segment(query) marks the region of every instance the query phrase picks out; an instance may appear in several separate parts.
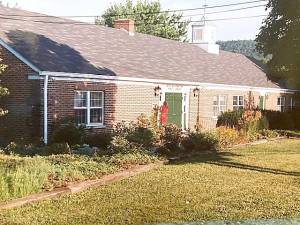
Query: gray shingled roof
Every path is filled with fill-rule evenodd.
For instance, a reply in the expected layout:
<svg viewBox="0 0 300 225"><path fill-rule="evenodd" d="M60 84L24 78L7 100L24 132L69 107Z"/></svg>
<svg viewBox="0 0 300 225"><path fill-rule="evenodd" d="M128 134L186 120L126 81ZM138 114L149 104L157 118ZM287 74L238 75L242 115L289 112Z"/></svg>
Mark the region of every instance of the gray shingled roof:
<svg viewBox="0 0 300 225"><path fill-rule="evenodd" d="M11 8L0 7L0 38L12 47L41 70L45 71L100 74L106 74L138 78L158 79L184 81L263 87L277 88L278 86L268 81L265 73L254 63L243 55L221 51L219 55L208 54L197 46L137 33L133 36L129 36L125 31L100 26L83 24L60 18L35 17L41 15L39 14ZM15 17L13 21L4 17L11 14L35 16L31 18ZM60 23L51 23L55 21Z"/></svg>

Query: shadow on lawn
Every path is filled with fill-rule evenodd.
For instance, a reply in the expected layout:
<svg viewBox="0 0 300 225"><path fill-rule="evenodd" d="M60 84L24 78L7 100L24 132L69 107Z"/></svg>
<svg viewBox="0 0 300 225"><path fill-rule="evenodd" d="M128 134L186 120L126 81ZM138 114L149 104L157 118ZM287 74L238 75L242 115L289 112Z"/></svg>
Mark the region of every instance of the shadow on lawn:
<svg viewBox="0 0 300 225"><path fill-rule="evenodd" d="M215 153L208 155L206 155L191 157L179 160L171 161L170 164L173 165L188 164L188 163L192 164L201 163L209 164L224 167L235 168L245 170L253 171L272 174L279 175L284 175L289 176L300 177L300 172L286 171L278 169L263 167L253 165L249 165L236 162L233 161L232 157L242 156L241 155L233 153L227 152L218 152L220 153Z"/></svg>

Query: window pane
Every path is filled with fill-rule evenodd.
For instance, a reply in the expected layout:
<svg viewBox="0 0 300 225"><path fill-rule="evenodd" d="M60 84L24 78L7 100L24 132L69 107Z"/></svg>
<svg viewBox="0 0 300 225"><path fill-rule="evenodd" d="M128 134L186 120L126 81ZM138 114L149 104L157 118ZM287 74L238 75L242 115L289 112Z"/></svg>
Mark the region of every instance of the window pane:
<svg viewBox="0 0 300 225"><path fill-rule="evenodd" d="M238 105L238 96L233 96L233 105Z"/></svg>
<svg viewBox="0 0 300 225"><path fill-rule="evenodd" d="M91 109L90 112L90 123L103 123L102 112L103 112L102 109Z"/></svg>
<svg viewBox="0 0 300 225"><path fill-rule="evenodd" d="M223 106L226 105L226 97L224 96L220 96L219 99L219 104Z"/></svg>
<svg viewBox="0 0 300 225"><path fill-rule="evenodd" d="M281 104L281 100L280 96L277 100L277 105L280 106Z"/></svg>
<svg viewBox="0 0 300 225"><path fill-rule="evenodd" d="M243 96L240 96L239 99L239 104L240 106L244 105L244 101Z"/></svg>
<svg viewBox="0 0 300 225"><path fill-rule="evenodd" d="M224 113L226 110L226 106L220 106L220 113Z"/></svg>
<svg viewBox="0 0 300 225"><path fill-rule="evenodd" d="M90 95L90 103L91 107L102 107L102 92L91 92Z"/></svg>
<svg viewBox="0 0 300 225"><path fill-rule="evenodd" d="M75 120L76 124L87 124L87 110L85 109L76 109L75 112Z"/></svg>
<svg viewBox="0 0 300 225"><path fill-rule="evenodd" d="M218 106L214 106L213 109L214 116L218 116L219 114L219 107Z"/></svg>
<svg viewBox="0 0 300 225"><path fill-rule="evenodd" d="M215 96L213 98L213 105L218 105L218 98L219 97Z"/></svg>
<svg viewBox="0 0 300 225"><path fill-rule="evenodd" d="M79 92L75 92L75 107L87 107L87 92L81 92L77 91Z"/></svg>

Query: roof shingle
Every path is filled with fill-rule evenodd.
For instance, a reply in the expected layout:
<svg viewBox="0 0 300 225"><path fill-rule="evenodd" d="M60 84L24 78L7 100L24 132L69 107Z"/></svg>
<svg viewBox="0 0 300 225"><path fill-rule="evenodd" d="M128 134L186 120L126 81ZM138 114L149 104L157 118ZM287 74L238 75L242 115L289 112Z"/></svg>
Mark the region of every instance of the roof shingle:
<svg viewBox="0 0 300 225"><path fill-rule="evenodd" d="M219 55L210 54L196 46L189 44L137 33L133 37L121 30L76 22L60 18L48 17L36 17L40 14L0 6L0 38L12 47L36 66L43 71L97 74L105 74L138 78L158 79L210 83L262 87L279 88L279 86L268 80L266 74L254 63L245 56L239 54L221 51ZM34 17L8 17L12 14L32 16Z"/></svg>

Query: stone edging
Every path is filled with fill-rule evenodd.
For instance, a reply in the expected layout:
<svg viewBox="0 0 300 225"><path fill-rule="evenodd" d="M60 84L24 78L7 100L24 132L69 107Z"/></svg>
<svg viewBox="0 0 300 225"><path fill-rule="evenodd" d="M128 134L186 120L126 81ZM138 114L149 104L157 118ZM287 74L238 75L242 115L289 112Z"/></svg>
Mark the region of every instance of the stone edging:
<svg viewBox="0 0 300 225"><path fill-rule="evenodd" d="M57 188L52 191L49 191L31 195L22 198L16 199L0 205L0 209L10 209L22 206L27 204L44 200L65 195L77 193L86 190L90 188L97 187L105 185L131 177L142 173L147 172L158 167L164 163L161 162L153 164L145 165L140 165L133 168L115 173L114 174L106 175L99 179L95 180L84 181L79 183L71 184L66 187L62 188Z"/></svg>

